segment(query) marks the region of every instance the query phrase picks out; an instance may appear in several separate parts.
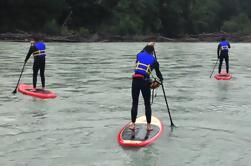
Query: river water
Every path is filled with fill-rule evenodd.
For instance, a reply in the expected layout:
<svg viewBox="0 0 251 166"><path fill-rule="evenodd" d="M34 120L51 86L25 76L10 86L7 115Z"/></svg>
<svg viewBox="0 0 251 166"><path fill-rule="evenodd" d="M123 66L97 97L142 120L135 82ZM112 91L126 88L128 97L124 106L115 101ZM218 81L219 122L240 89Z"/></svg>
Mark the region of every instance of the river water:
<svg viewBox="0 0 251 166"><path fill-rule="evenodd" d="M47 49L46 82L47 88L57 92L57 99L45 100L38 99L18 93L14 95L11 94L15 87L30 43L0 42L0 129L0 166L7 166L203 166L250 166L251 158L251 114L250 110L251 104L251 72L251 43L232 44L230 56L230 72L234 75L230 81L218 81L213 78L209 78L211 72L216 61L216 51L217 43L157 43L156 47L158 59L164 79L164 85L173 121L177 128L171 130L169 118L163 94L160 87L157 91L157 96L152 107L154 115L161 119L164 124L164 133L155 143L143 148L123 148L117 144L117 135L119 131L130 119L131 97L130 90L132 73L136 54L144 47L145 43L47 43ZM32 84L32 58L25 67L21 82ZM141 96L139 108L139 115L144 115L144 104ZM39 77L37 85L41 86Z"/></svg>

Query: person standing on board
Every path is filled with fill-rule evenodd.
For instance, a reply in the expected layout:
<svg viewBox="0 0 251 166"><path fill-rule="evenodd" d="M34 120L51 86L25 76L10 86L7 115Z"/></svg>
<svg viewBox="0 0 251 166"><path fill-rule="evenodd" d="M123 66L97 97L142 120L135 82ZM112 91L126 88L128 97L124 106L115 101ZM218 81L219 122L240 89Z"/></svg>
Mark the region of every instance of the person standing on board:
<svg viewBox="0 0 251 166"><path fill-rule="evenodd" d="M40 37L35 36L35 37L32 38L31 45L25 59L25 62L26 64L31 55L33 55L34 59L33 66L33 90L31 91L36 91L37 78L38 72L40 69L40 74L42 86L43 91L45 87L45 78L44 74L45 70L45 55L46 57L45 51L46 47L45 43L41 41Z"/></svg>
<svg viewBox="0 0 251 166"><path fill-rule="evenodd" d="M136 62L136 66L132 78L132 86L131 90L132 98L131 119L132 123L129 127L131 130L135 130L135 123L137 116L138 109L138 105L140 90L144 99L145 109L145 114L147 122L147 130L150 131L152 130L151 125L151 113L152 115L150 100L151 96L150 81L150 75L152 70L155 69L157 77L159 78L162 83L163 80L162 75L159 69L159 64L153 54L154 54L154 44L156 43L150 42L144 48L141 52L137 54Z"/></svg>
<svg viewBox="0 0 251 166"><path fill-rule="evenodd" d="M219 75L221 73L221 69L223 60L225 59L226 65L226 72L229 73L229 57L228 53L230 48L230 43L227 41L226 40L224 36L223 38L222 36L221 41L218 45L217 54L218 58L220 61L218 71Z"/></svg>

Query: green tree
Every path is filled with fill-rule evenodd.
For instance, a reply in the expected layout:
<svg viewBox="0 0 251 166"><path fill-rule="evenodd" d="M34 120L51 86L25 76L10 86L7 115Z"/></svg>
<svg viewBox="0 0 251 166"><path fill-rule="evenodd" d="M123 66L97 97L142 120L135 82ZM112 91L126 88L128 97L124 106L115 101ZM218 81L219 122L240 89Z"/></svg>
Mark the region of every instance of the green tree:
<svg viewBox="0 0 251 166"><path fill-rule="evenodd" d="M224 22L222 29L224 31L231 33L248 34L250 34L251 32L251 21L248 16L244 13L242 13L237 16L232 17L230 20Z"/></svg>
<svg viewBox="0 0 251 166"><path fill-rule="evenodd" d="M112 10L112 14L110 18L106 20L109 23L102 26L102 27L107 33L120 34L124 35L129 34L129 35L136 34L146 34L154 32L155 33L159 32L160 28L161 28L161 24L160 20L158 16L159 12L158 11L158 1L154 0L147 0L149 1L141 0L121 0L110 10Z"/></svg>
<svg viewBox="0 0 251 166"><path fill-rule="evenodd" d="M58 25L57 21L65 7L66 3L64 1L60 0L35 0L37 1L31 0L2 0L1 2L0 9L1 13L0 20L2 26L0 27L0 31L14 31L17 29L28 31L41 31L44 29L44 25L50 20L56 19L55 20Z"/></svg>
<svg viewBox="0 0 251 166"><path fill-rule="evenodd" d="M55 34L67 31L69 35L73 33L82 35L95 33L108 34L135 35L136 34L142 35L153 34L161 34L172 37L188 34L196 34L213 32L217 32L224 30L228 32L249 33L249 21L251 17L251 0L83 0L0 0L0 32L14 32L17 30L40 32L44 32L50 34ZM61 27L67 21L67 26Z"/></svg>
<svg viewBox="0 0 251 166"><path fill-rule="evenodd" d="M87 28L90 32L95 32L96 30L100 25L104 19L105 18L109 15L109 11L104 7L102 1L96 0L84 0L86 1L80 0L66 0L67 4L71 7L72 13L72 28L78 29L79 27L83 27ZM106 2L104 5L107 5Z"/></svg>

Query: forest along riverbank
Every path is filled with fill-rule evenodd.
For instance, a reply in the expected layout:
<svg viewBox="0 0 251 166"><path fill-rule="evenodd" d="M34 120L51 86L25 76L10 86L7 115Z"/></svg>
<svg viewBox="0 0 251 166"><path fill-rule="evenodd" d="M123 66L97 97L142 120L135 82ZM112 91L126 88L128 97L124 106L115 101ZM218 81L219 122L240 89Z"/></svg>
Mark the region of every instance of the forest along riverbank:
<svg viewBox="0 0 251 166"><path fill-rule="evenodd" d="M217 41L223 36L225 36L229 41L236 42L251 42L251 35L230 34L224 33L204 33L206 34L190 35L185 35L174 38L172 38L160 35L125 35L127 36L117 35L97 34L82 36L73 34L69 35L48 35L44 34L41 36L44 36L44 40L48 42L145 42L149 41L166 42L213 42ZM33 34L27 33L14 33L9 32L5 33L0 33L0 41L15 41L20 42L29 41L32 35Z"/></svg>

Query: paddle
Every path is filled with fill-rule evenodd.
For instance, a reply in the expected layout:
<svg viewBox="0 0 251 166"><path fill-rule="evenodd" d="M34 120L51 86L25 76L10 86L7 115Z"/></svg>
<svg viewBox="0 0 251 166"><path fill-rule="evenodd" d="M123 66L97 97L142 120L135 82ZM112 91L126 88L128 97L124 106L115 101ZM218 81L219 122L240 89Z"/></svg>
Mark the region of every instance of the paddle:
<svg viewBox="0 0 251 166"><path fill-rule="evenodd" d="M152 100L151 104L153 104L154 100L154 89L152 89Z"/></svg>
<svg viewBox="0 0 251 166"><path fill-rule="evenodd" d="M218 62L219 58L218 58L211 73L210 78L211 78L216 66Z"/></svg>
<svg viewBox="0 0 251 166"><path fill-rule="evenodd" d="M22 74L23 73L26 62L24 62L21 73L18 80L15 90L11 93L16 94L17 89L21 78Z"/></svg>
<svg viewBox="0 0 251 166"><path fill-rule="evenodd" d="M171 127L175 127L174 123L173 123L170 111L166 96L164 88L163 81L161 81L161 84L164 96L167 108L170 120L171 124ZM154 51L154 55L156 60L157 60L157 58L155 50Z"/></svg>
<svg viewBox="0 0 251 166"><path fill-rule="evenodd" d="M164 96L167 108L170 120L171 124L171 127L175 127L174 123L173 123L170 111L166 97L166 96L163 83L161 80L161 84Z"/></svg>

